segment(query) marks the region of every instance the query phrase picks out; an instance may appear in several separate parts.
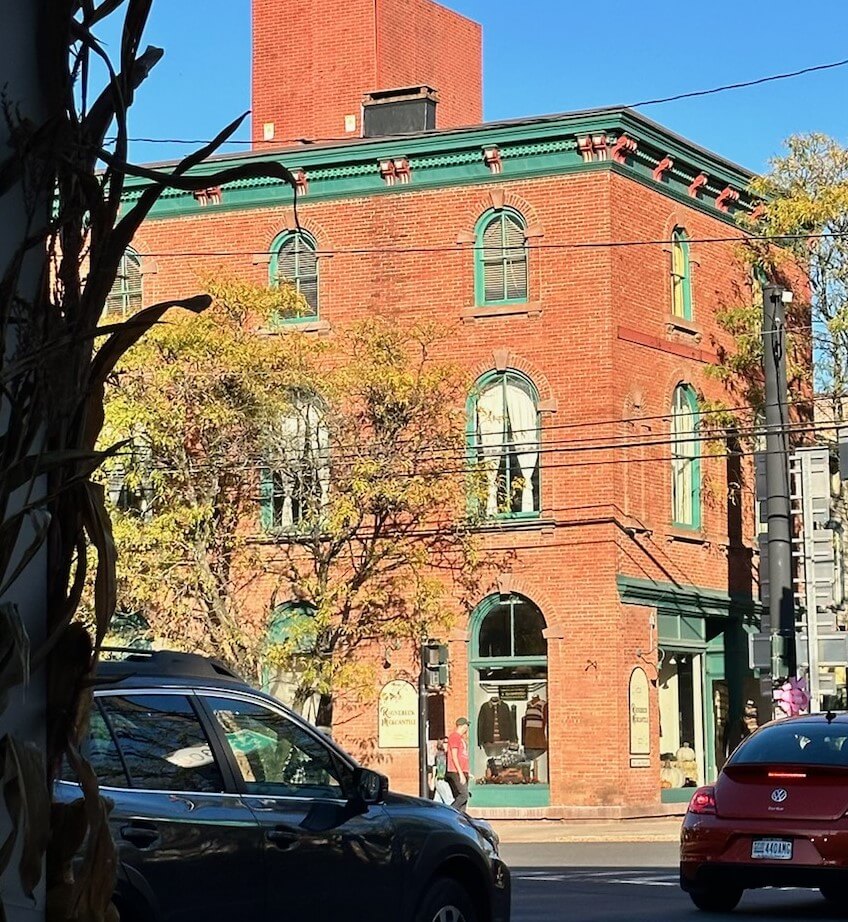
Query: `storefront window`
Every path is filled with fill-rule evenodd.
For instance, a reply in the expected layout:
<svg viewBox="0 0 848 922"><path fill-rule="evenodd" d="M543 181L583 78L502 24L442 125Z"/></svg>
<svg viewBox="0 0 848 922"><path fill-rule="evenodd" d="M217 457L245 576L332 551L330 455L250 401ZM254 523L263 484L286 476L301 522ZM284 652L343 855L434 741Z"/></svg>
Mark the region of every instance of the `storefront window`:
<svg viewBox="0 0 848 922"><path fill-rule="evenodd" d="M470 697L471 743L471 772L475 776L474 801L477 805L524 803L528 796L535 802L546 803L549 774L548 727L547 643L544 636L545 620L539 608L523 596L513 595L507 597L495 596L484 601L479 608L473 651Z"/></svg>
<svg viewBox="0 0 848 922"><path fill-rule="evenodd" d="M664 792L680 792L681 798L691 794L691 789L703 783L704 768L702 680L702 656L678 651L665 651L659 670L658 689L660 728L661 787Z"/></svg>

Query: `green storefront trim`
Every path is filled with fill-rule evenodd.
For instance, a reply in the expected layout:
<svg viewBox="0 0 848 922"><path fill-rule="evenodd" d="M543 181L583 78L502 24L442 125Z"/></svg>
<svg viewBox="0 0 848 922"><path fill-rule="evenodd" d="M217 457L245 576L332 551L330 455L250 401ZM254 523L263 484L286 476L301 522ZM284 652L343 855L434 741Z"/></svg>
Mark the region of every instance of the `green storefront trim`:
<svg viewBox="0 0 848 922"><path fill-rule="evenodd" d="M716 775L718 755L713 744L717 737L711 693L713 682L727 683L730 712L735 713L740 709L743 679L748 672L746 635L760 622L761 606L750 596L730 594L702 587L679 585L623 575L616 579L622 603L656 608L659 648L701 655L702 659L702 715L705 743L705 772L708 779ZM661 790L661 802L666 803L686 803L694 789Z"/></svg>

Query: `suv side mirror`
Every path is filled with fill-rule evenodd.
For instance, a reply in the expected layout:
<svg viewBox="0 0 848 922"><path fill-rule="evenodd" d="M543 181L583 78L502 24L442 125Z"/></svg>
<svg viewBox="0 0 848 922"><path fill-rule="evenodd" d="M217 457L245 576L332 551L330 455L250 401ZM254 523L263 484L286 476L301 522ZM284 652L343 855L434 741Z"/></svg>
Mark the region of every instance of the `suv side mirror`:
<svg viewBox="0 0 848 922"><path fill-rule="evenodd" d="M366 768L358 767L354 776L354 783L356 794L365 805L378 804L383 802L388 791L388 777Z"/></svg>

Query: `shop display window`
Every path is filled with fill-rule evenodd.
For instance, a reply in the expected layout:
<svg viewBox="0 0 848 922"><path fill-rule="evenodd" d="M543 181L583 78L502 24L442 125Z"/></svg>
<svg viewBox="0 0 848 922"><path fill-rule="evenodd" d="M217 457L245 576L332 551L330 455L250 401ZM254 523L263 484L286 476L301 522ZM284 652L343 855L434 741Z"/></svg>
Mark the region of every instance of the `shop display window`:
<svg viewBox="0 0 848 922"><path fill-rule="evenodd" d="M544 616L534 604L518 595L489 599L475 636L469 716L472 726L471 770L477 787L490 790L494 787L548 785L549 776L548 733L548 674Z"/></svg>

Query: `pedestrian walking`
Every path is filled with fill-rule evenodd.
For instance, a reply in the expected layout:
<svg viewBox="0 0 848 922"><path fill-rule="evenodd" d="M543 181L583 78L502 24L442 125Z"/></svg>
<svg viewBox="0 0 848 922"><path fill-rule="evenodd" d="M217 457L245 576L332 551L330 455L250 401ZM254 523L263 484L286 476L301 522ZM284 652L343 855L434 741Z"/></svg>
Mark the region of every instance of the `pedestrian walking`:
<svg viewBox="0 0 848 922"><path fill-rule="evenodd" d="M469 795L468 787L470 778L470 773L468 741L469 720L465 717L459 717L455 723L455 728L448 738L448 746L446 778L454 796L452 806L459 811L466 812Z"/></svg>

